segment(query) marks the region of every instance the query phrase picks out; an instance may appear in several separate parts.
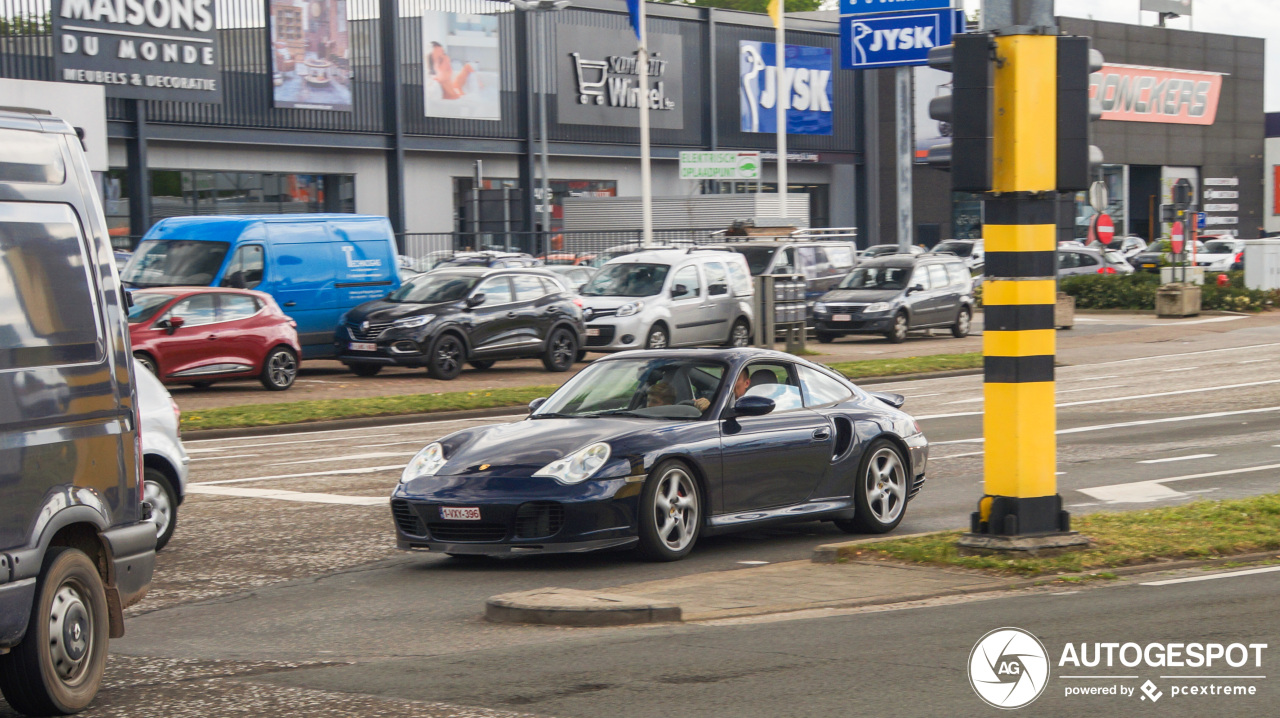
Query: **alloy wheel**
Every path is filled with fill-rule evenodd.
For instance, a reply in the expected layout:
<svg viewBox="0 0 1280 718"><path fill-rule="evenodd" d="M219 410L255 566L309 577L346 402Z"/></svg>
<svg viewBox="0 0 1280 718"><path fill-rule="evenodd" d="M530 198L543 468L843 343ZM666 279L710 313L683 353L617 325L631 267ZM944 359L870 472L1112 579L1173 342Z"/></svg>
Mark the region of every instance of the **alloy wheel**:
<svg viewBox="0 0 1280 718"><path fill-rule="evenodd" d="M730 345L734 347L739 348L747 347L750 343L749 328L745 323L739 322L733 326Z"/></svg>
<svg viewBox="0 0 1280 718"><path fill-rule="evenodd" d="M568 333L562 331L557 334L553 341L552 348L552 353L553 363L559 366L568 366L572 364L576 358L577 353L577 349L571 337Z"/></svg>
<svg viewBox="0 0 1280 718"><path fill-rule="evenodd" d="M459 370L461 365L462 348L458 341L451 337L444 337L436 347L435 366L444 374L452 374Z"/></svg>
<svg viewBox="0 0 1280 718"><path fill-rule="evenodd" d="M699 510L697 492L693 480L685 470L673 467L661 476L654 497L654 519L658 537L671 551L680 551L687 547L694 538L699 519Z"/></svg>
<svg viewBox="0 0 1280 718"><path fill-rule="evenodd" d="M668 345L668 340L664 328L660 327L654 327L649 333L646 344L646 348L651 349L665 349Z"/></svg>
<svg viewBox="0 0 1280 718"><path fill-rule="evenodd" d="M877 521L883 524L890 524L897 520L906 503L906 482L904 466L897 452L886 446L881 448L874 454L869 462L864 480L867 504Z"/></svg>
<svg viewBox="0 0 1280 718"><path fill-rule="evenodd" d="M155 481L147 480L144 484L144 498L152 507L152 519L156 526L157 537L164 537L172 520L173 507L167 490Z"/></svg>
<svg viewBox="0 0 1280 718"><path fill-rule="evenodd" d="M274 353L269 359L269 377L272 383L279 387L285 387L291 385L296 377L298 369L298 364L291 352L281 350Z"/></svg>

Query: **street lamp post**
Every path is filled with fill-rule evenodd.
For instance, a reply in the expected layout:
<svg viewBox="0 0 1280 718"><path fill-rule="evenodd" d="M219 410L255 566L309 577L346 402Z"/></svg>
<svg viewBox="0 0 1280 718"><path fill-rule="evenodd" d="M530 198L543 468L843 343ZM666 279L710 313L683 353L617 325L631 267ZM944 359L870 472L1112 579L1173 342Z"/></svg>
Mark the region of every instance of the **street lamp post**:
<svg viewBox="0 0 1280 718"><path fill-rule="evenodd" d="M534 60L535 92L538 98L541 193L541 226L544 239L550 228L551 200L549 184L547 116L546 104L547 86L547 75L552 69L546 54L545 21L544 14L561 10L571 5L571 0L512 0L512 4L519 10L532 13L534 42ZM548 247L544 246L542 250L547 251Z"/></svg>

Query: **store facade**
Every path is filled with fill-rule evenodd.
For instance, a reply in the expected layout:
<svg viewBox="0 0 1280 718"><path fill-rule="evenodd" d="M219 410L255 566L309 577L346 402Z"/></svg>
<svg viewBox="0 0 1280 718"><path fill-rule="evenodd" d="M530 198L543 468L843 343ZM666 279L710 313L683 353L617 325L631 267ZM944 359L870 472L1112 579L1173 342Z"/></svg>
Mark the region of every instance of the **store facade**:
<svg viewBox="0 0 1280 718"><path fill-rule="evenodd" d="M349 211L388 215L401 233L461 233L500 220L513 231L538 230L543 199L537 173L539 92L545 92L552 230L561 229L560 204L566 196L639 196L638 79L633 36L622 0L579 0L563 11L536 16L492 0L193 0L210 18L139 28L106 12L109 4L54 0L52 30L38 21L0 28L0 77L96 85L105 88L109 167L102 175L104 201L115 235L134 238L161 218L178 215ZM772 27L763 15L653 3L649 29L654 62L649 69L655 191L663 196L773 189L773 163L769 162L759 185L679 180L677 160L680 150L774 149L773 118ZM811 218L822 225L856 225L859 130L859 74L837 69L839 36L835 23L797 19L788 28L788 68L790 191L811 194ZM88 46L112 59L109 72L93 72ZM37 0L16 0L34 17L48 7ZM144 29L153 41L119 40Z"/></svg>

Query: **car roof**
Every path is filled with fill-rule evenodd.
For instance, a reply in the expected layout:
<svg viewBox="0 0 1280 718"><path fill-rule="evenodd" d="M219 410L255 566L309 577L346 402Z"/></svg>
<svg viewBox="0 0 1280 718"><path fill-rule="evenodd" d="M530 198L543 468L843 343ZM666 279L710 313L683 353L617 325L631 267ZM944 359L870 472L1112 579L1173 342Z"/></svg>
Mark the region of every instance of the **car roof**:
<svg viewBox="0 0 1280 718"><path fill-rule="evenodd" d="M495 267L473 266L444 266L427 273L432 275L449 274L471 276L482 278L494 275L508 273L538 275L545 276L552 273L545 267Z"/></svg>
<svg viewBox="0 0 1280 718"><path fill-rule="evenodd" d="M640 263L675 264L690 258L712 258L737 257L742 256L735 252L717 249L697 249L691 253L690 248L677 249L645 250L621 256L609 261L608 264Z"/></svg>
<svg viewBox="0 0 1280 718"><path fill-rule="evenodd" d="M76 133L67 122L52 115L46 111L37 109L10 107L0 107L0 128L72 135Z"/></svg>
<svg viewBox="0 0 1280 718"><path fill-rule="evenodd" d="M858 267L912 267L922 264L929 264L952 263L963 264L964 260L955 255L947 254L926 254L917 255L907 254L897 254L881 256L868 259L859 264Z"/></svg>

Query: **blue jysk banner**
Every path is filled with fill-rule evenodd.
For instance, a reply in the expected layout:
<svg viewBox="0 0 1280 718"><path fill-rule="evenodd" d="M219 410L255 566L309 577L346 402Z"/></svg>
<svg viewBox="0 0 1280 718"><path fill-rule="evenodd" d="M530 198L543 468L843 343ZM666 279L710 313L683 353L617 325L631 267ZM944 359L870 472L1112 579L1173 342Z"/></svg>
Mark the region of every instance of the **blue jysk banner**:
<svg viewBox="0 0 1280 718"><path fill-rule="evenodd" d="M929 12L909 13L897 15L845 16L840 18L841 40L841 67L845 69L857 69L917 65L926 65L929 49L950 44L953 32L964 32L964 18L961 12L947 9Z"/></svg>
<svg viewBox="0 0 1280 718"><path fill-rule="evenodd" d="M840 14L843 15L943 9L950 8L953 0L840 0Z"/></svg>
<svg viewBox="0 0 1280 718"><path fill-rule="evenodd" d="M786 45L786 53L782 97L786 109L787 134L828 135L833 133L832 92L832 49L794 45ZM740 41L740 93L741 127L742 132L777 133L775 101L776 97L776 47L774 43L747 41Z"/></svg>

